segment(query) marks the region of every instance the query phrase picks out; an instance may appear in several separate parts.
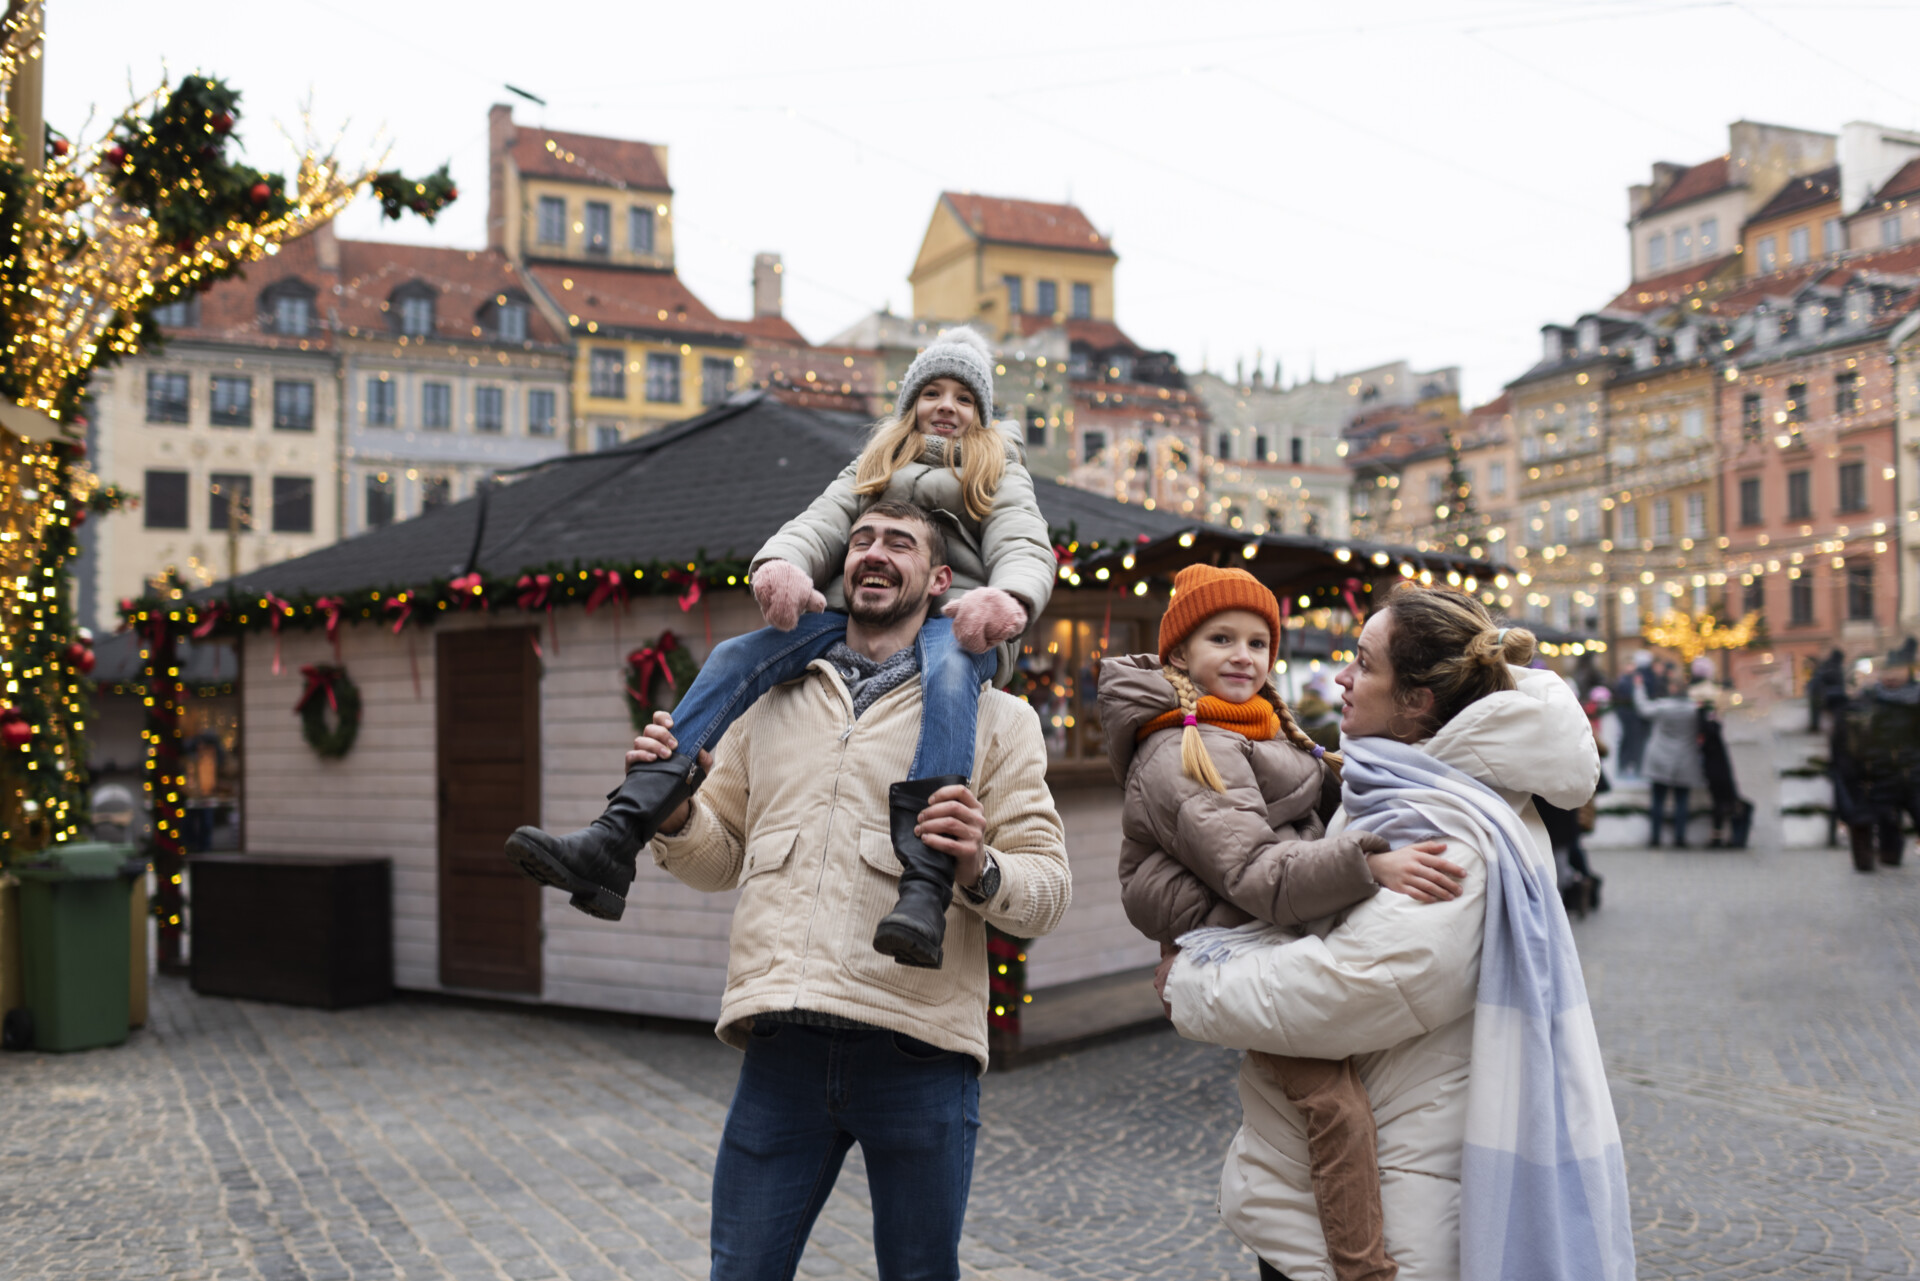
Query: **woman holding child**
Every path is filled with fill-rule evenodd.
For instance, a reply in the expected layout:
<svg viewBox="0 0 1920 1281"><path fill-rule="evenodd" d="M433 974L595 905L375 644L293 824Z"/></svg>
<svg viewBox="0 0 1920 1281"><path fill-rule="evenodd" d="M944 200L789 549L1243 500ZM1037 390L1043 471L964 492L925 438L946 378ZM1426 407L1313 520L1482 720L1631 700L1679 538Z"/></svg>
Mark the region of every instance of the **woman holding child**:
<svg viewBox="0 0 1920 1281"><path fill-rule="evenodd" d="M1299 736L1269 681L1275 615L1252 580L1223 584L1178 581L1160 655L1116 660L1102 676L1103 706L1146 693L1160 664L1168 717L1131 720L1138 747L1113 753L1129 789L1124 898L1131 918L1167 950L1158 980L1176 1027L1191 1038L1249 1051L1238 1083L1245 1116L1222 1173L1221 1209L1228 1226L1260 1256L1262 1276L1304 1281L1531 1281L1535 1278L1630 1281L1634 1267L1620 1141L1548 844L1530 796L1574 809L1591 795L1599 772L1594 743L1578 703L1556 675L1524 670L1535 643L1525 630L1498 627L1470 595L1404 584L1364 625L1355 662L1341 674L1343 765ZM1323 828L1337 778L1342 805ZM1195 609L1215 597L1226 610Z"/></svg>

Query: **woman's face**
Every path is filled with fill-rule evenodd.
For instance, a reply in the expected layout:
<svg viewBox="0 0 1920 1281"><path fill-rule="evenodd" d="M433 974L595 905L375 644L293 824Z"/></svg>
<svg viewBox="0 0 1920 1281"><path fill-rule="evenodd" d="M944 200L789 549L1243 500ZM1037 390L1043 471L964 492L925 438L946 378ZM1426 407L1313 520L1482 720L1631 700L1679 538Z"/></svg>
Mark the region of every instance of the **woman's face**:
<svg viewBox="0 0 1920 1281"><path fill-rule="evenodd" d="M1234 703L1243 703L1256 696L1271 665L1271 640L1268 622L1255 612L1235 609L1210 616L1168 655L1170 664L1186 673L1203 693Z"/></svg>
<svg viewBox="0 0 1920 1281"><path fill-rule="evenodd" d="M921 391L916 404L916 426L923 434L957 438L972 429L979 422L974 394L959 380L948 377L938 377L929 382Z"/></svg>
<svg viewBox="0 0 1920 1281"><path fill-rule="evenodd" d="M1365 624L1356 648L1356 658L1336 677L1336 684L1343 690L1340 729L1343 737L1386 737L1410 742L1419 736L1420 717L1417 710L1400 705L1395 699L1395 675L1387 654L1392 631L1392 610L1377 611ZM1416 693L1426 697L1421 701L1430 703L1431 693L1422 689ZM1393 731L1396 720L1403 732Z"/></svg>

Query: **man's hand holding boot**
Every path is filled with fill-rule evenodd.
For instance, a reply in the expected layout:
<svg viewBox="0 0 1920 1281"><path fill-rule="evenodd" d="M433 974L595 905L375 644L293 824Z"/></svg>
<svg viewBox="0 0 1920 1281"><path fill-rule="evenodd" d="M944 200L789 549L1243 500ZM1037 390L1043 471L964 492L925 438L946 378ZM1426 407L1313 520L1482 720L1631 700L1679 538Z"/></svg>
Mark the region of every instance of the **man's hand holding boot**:
<svg viewBox="0 0 1920 1281"><path fill-rule="evenodd" d="M668 712L654 712L653 722L634 741L633 748L625 757L626 767L668 759L677 750L678 740L671 734L672 718ZM685 824L690 812L690 799L677 806L661 824L658 830L665 834L677 833ZM713 760L711 752L703 750L699 753L698 764L703 774L711 771Z"/></svg>
<svg viewBox="0 0 1920 1281"><path fill-rule="evenodd" d="M955 884L964 887L976 886L984 872L986 819L983 806L967 785L949 785L932 794L929 805L918 814L915 832L928 848L952 856L955 861Z"/></svg>

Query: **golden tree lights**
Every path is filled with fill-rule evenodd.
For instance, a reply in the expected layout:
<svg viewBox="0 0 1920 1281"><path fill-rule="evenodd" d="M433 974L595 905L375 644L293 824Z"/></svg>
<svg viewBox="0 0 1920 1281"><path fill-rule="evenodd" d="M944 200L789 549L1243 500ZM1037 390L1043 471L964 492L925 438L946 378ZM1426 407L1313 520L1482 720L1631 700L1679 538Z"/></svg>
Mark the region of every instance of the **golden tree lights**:
<svg viewBox="0 0 1920 1281"><path fill-rule="evenodd" d="M1741 649L1753 641L1760 617L1758 613L1748 613L1732 625L1723 625L1709 612L1696 617L1683 612L1675 612L1644 626L1641 635L1651 646L1676 650L1688 663L1700 657L1709 649Z"/></svg>

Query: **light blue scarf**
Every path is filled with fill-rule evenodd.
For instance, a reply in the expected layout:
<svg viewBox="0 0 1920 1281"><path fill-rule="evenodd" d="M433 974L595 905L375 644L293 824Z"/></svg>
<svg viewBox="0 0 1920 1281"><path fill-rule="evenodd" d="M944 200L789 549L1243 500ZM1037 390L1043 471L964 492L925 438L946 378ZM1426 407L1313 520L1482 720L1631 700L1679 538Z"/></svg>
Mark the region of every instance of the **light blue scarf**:
<svg viewBox="0 0 1920 1281"><path fill-rule="evenodd" d="M1413 746L1377 737L1344 741L1343 797L1351 829L1377 832L1399 847L1443 832L1469 839L1486 856L1486 909L1467 1097L1466 1140L1461 1179L1461 1276L1482 1281L1632 1281L1635 1264L1622 1146L1570 927L1549 864L1535 857L1533 840L1513 808L1491 788Z"/></svg>

